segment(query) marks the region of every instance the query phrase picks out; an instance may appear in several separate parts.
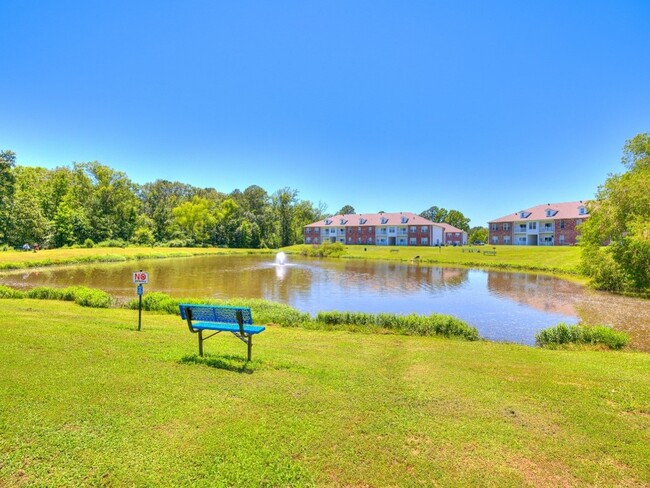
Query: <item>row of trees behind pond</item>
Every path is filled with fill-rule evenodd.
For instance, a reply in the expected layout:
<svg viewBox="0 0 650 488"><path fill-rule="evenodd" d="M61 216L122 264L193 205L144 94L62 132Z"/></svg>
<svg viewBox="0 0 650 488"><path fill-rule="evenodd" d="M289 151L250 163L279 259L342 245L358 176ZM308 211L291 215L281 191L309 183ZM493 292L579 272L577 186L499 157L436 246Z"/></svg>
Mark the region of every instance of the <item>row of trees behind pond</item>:
<svg viewBox="0 0 650 488"><path fill-rule="evenodd" d="M136 244L148 246L156 244L178 247L191 246L214 246L238 248L277 248L303 242L303 226L327 217L324 205L300 199L298 190L285 187L271 194L257 185L225 194L211 188L199 188L183 183L160 180L142 185L134 184L126 174L96 162L76 163L71 167L58 167L52 170L16 165L15 152L0 151L0 244L17 247L27 243L50 247ZM420 215L436 222L446 222L468 231L469 220L459 211L432 207ZM347 205L337 213L354 213L354 207Z"/></svg>
<svg viewBox="0 0 650 488"><path fill-rule="evenodd" d="M272 194L256 185L226 195L211 188L199 188L183 183L160 180L142 185L134 184L126 174L96 162L76 163L71 167L59 167L52 170L15 165L15 153L3 150L0 154L0 242L14 247L26 243L57 247L103 243L118 245L129 243L149 246L157 243L174 246L216 246L246 248L275 248L302 242L302 226L321 219L324 209L298 198L298 190L283 188Z"/></svg>

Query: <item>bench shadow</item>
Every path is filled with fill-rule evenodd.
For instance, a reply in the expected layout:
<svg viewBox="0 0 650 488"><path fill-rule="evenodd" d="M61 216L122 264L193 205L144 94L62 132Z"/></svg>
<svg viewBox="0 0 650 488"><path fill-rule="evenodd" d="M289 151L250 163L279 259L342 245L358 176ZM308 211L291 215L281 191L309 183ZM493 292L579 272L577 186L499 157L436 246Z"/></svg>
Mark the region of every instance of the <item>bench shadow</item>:
<svg viewBox="0 0 650 488"><path fill-rule="evenodd" d="M183 356L179 362L183 364L199 364L214 368L245 374L251 374L259 367L259 363L255 360L249 361L246 359L238 356L228 355L215 355L207 354L203 357L196 354Z"/></svg>

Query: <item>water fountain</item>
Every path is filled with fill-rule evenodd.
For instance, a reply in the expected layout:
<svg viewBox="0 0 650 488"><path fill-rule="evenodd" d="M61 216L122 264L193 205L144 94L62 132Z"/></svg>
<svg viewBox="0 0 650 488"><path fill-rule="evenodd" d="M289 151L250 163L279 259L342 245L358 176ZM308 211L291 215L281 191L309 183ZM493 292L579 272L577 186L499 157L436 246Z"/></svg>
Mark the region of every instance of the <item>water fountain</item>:
<svg viewBox="0 0 650 488"><path fill-rule="evenodd" d="M278 252L275 257L275 264L280 266L284 266L287 262L287 257L285 253L283 252Z"/></svg>

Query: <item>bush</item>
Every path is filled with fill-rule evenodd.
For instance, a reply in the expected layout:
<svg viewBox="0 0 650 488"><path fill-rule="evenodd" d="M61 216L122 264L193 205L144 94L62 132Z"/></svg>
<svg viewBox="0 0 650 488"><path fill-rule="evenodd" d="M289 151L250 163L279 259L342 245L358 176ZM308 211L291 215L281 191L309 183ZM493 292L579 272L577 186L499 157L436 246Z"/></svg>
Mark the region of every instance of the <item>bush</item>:
<svg viewBox="0 0 650 488"><path fill-rule="evenodd" d="M127 247L127 244L124 240L120 239L107 239L109 240L102 241L96 244L96 247L105 248L112 247L116 247L123 248Z"/></svg>
<svg viewBox="0 0 650 488"><path fill-rule="evenodd" d="M75 286L60 289L44 287L37 287L25 293L26 297L34 299L73 301L81 306L97 308L108 308L112 302L112 297L104 291L81 286Z"/></svg>
<svg viewBox="0 0 650 488"><path fill-rule="evenodd" d="M7 286L1 285L0 286L0 298L24 298L25 294L22 291L16 290Z"/></svg>
<svg viewBox="0 0 650 488"><path fill-rule="evenodd" d="M271 323L283 326L296 326L303 325L311 320L310 315L299 311L287 305L260 299L234 299L224 300L204 298L173 298L161 292L153 292L143 295L142 303L143 310L160 312L179 315L179 304L186 303L213 305L238 306L249 306L253 312L254 322L262 324ZM132 309L138 309L139 299L131 299L125 307Z"/></svg>
<svg viewBox="0 0 650 488"><path fill-rule="evenodd" d="M463 321L450 315L434 314L427 316L414 314L402 315L387 313L372 314L368 313L330 311L332 312L319 312L316 317L316 322L328 326L337 326L341 325L358 326L369 328L375 327L393 330L400 333L410 335L430 336L437 335L448 337L458 337L472 341L479 340L478 330Z"/></svg>
<svg viewBox="0 0 650 488"><path fill-rule="evenodd" d="M330 243L326 242L319 246L303 247L301 253L306 256L313 257L339 257L345 254L345 246L339 242Z"/></svg>
<svg viewBox="0 0 650 488"><path fill-rule="evenodd" d="M629 337L626 333L614 330L610 327L599 325L592 326L585 324L568 325L564 323L560 323L555 326L539 331L536 335L536 344L541 347L556 348L562 348L571 345L603 346L609 349L619 350L626 346L629 341Z"/></svg>
<svg viewBox="0 0 650 488"><path fill-rule="evenodd" d="M93 248L95 245L94 241L92 239L88 238L84 241L83 246L86 248Z"/></svg>

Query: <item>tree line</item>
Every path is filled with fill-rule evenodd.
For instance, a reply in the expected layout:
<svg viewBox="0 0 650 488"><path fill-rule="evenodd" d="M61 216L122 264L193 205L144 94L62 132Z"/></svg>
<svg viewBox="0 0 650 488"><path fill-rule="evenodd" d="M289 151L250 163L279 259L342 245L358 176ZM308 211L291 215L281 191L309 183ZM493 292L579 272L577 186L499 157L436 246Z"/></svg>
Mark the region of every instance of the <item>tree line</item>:
<svg viewBox="0 0 650 488"><path fill-rule="evenodd" d="M303 226L323 218L325 209L300 198L298 190L283 187L271 194L257 185L226 194L211 188L199 188L185 183L159 180L141 185L133 183L126 174L96 162L75 163L71 166L49 169L16 165L16 153L0 150L0 243L12 246L37 243L47 247L88 246L101 243L117 245L132 244L149 246L156 244L174 246L214 246L244 248L275 248L303 242Z"/></svg>
<svg viewBox="0 0 650 488"><path fill-rule="evenodd" d="M17 165L15 152L5 150L0 152L0 244L17 247L25 243L51 247L136 244L144 246L163 245L175 247L208 246L239 248L275 248L303 243L303 226L328 217L326 206L299 199L299 190L286 187L271 193L256 185L229 193L222 193L213 188L201 188L175 181L159 180L141 185L135 183L124 173L97 162L86 162L50 169ZM459 211L433 206L419 215L436 222L445 222L467 231L469 220ZM345 205L338 214L356 213L351 205Z"/></svg>

